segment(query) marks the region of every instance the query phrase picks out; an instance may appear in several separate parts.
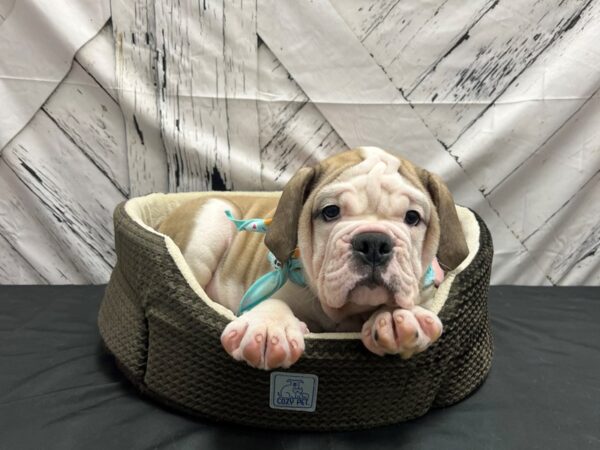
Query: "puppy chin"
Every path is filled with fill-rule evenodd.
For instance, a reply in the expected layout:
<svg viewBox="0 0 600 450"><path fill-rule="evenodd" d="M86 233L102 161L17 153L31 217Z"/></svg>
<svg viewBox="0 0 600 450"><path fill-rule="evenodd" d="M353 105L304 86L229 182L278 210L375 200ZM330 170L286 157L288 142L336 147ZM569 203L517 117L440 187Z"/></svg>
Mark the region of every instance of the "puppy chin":
<svg viewBox="0 0 600 450"><path fill-rule="evenodd" d="M387 288L383 286L376 286L370 287L363 285L351 289L343 305L339 307L333 307L324 302L322 304L322 309L329 318L335 321L339 321L352 316L358 315L375 310L378 306L386 304L390 305L394 305L394 294Z"/></svg>
<svg viewBox="0 0 600 450"><path fill-rule="evenodd" d="M385 304L393 303L394 299L392 292L387 288L383 286L375 286L371 287L364 285L355 287L349 294L348 301L351 303L358 305L368 305L373 307Z"/></svg>

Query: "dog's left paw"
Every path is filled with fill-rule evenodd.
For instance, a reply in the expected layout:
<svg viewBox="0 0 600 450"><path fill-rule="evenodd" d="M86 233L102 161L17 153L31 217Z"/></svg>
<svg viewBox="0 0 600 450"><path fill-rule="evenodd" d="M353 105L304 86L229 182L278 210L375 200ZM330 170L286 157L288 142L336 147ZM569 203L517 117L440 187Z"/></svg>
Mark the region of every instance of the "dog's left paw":
<svg viewBox="0 0 600 450"><path fill-rule="evenodd" d="M378 310L364 324L362 330L362 340L366 348L377 355L392 354L398 354L405 359L409 358L414 354L422 352L437 340L442 335L442 324L437 315L426 309L416 305L413 309Z"/></svg>

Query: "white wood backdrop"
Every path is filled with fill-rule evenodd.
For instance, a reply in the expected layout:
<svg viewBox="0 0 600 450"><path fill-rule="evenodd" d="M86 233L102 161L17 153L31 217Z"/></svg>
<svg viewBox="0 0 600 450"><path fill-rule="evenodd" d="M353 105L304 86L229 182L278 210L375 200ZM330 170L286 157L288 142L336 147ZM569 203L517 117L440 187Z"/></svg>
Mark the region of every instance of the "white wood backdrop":
<svg viewBox="0 0 600 450"><path fill-rule="evenodd" d="M492 282L515 284L600 284L600 83L600 0L426 0L317 0L309 1L285 0L112 0L112 23L78 53L70 73L29 124L0 153L0 283L105 283L114 262L111 215L114 205L127 197L155 191L182 191L216 189L279 189L300 166L355 145L380 145L439 173L449 183L458 201L481 213L492 231L496 249Z"/></svg>

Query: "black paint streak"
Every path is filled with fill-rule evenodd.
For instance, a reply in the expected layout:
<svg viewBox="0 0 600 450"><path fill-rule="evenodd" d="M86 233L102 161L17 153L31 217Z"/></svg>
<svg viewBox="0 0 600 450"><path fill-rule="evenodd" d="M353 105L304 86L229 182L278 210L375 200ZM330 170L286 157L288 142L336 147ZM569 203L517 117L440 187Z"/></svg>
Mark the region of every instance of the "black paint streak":
<svg viewBox="0 0 600 450"><path fill-rule="evenodd" d="M136 41L135 34L133 33L131 34L132 44L135 45L136 45Z"/></svg>
<svg viewBox="0 0 600 450"><path fill-rule="evenodd" d="M143 134L140 128L136 117L134 113L133 118L134 125L137 133L137 134L140 139L142 145L146 145L144 143L144 139Z"/></svg>
<svg viewBox="0 0 600 450"><path fill-rule="evenodd" d="M443 56L442 59L446 58L451 53L459 46L470 38L469 32L467 31ZM437 63L436 65L433 70L435 70L435 67L437 67Z"/></svg>
<svg viewBox="0 0 600 450"><path fill-rule="evenodd" d="M21 166L35 178L38 183L43 184L43 182L41 178L39 176L30 166L26 164L23 160L19 159Z"/></svg>
<svg viewBox="0 0 600 450"><path fill-rule="evenodd" d="M598 249L599 248L595 248L591 251L590 251L575 262L575 265L579 264L581 262L586 259L595 255Z"/></svg>
<svg viewBox="0 0 600 450"><path fill-rule="evenodd" d="M175 180L175 186L177 191L180 186L181 167L182 165L180 159L180 155L177 153L175 153L175 168L174 172Z"/></svg>
<svg viewBox="0 0 600 450"><path fill-rule="evenodd" d="M211 189L215 191L224 191L228 190L221 174L218 170L217 167L213 167L213 171L210 177L211 183Z"/></svg>
<svg viewBox="0 0 600 450"><path fill-rule="evenodd" d="M585 10L585 6L582 10L580 10L578 14L570 19L566 26L563 29L561 33L564 33L568 31L574 27L580 19L583 11Z"/></svg>
<svg viewBox="0 0 600 450"><path fill-rule="evenodd" d="M150 36L148 32L146 32L145 35L145 39L146 45L150 45Z"/></svg>
<svg viewBox="0 0 600 450"><path fill-rule="evenodd" d="M167 63L166 58L166 54L165 33L163 28L162 31L161 29L163 39L162 48L162 76L163 74L162 81L161 92L163 103L165 100L166 81ZM158 57L158 53L157 51L157 55Z"/></svg>

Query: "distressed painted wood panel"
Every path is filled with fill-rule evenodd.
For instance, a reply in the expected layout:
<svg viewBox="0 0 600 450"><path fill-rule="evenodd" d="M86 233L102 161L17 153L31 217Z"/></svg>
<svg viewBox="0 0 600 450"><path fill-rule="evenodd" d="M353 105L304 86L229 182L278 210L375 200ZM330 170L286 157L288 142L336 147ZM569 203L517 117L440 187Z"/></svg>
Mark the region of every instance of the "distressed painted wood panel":
<svg viewBox="0 0 600 450"><path fill-rule="evenodd" d="M10 166L0 159L0 187L2 194L0 198L0 204L3 212L0 216L0 233L4 242L18 254L22 260L26 261L36 273L47 282L53 284L85 283L87 280L73 261L58 237L53 233L49 232L56 221L55 217L49 218L45 207L31 191L26 184L22 182ZM3 269L5 273L11 272L11 261L7 260L9 267ZM9 283L20 283L15 278Z"/></svg>
<svg viewBox="0 0 600 450"><path fill-rule="evenodd" d="M40 111L34 117L30 124L4 149L3 158L6 167L21 183L19 200L26 196L29 204L22 210L23 214L36 217L37 229L31 229L25 217L15 222L16 228L8 229L4 227L2 234L31 264L35 260L40 266L48 262L39 258L37 251L45 251L56 254L64 260L50 269L61 273L66 258L75 272L64 276L66 282L73 279L97 283L106 282L115 260L113 247L112 216L113 209L125 197L90 160L49 118L44 112ZM36 269L48 279L58 281L56 275L47 274L36 264ZM36 233L38 244L32 246L31 237ZM13 181L12 186L18 183Z"/></svg>
<svg viewBox="0 0 600 450"><path fill-rule="evenodd" d="M159 54L159 99L161 132L165 145L169 170L169 190L182 191L216 189L246 189L260 187L260 172L257 109L256 105L257 69L256 6L254 2L194 2L187 0L158 2L156 10L157 47Z"/></svg>
<svg viewBox="0 0 600 450"><path fill-rule="evenodd" d="M130 2L119 0L111 0L113 16L113 31L115 39L115 65L118 95L118 101L122 109L125 120L128 165L131 195L136 196L154 192L164 192L168 190L168 179L167 160L160 130L157 88L158 84L154 0L137 0Z"/></svg>
<svg viewBox="0 0 600 450"><path fill-rule="evenodd" d="M452 145L468 127L472 125L494 100L499 97L514 80L551 44L577 23L590 0L551 1L547 0L525 0L518 2L505 2L501 1L464 34L457 44L422 80L407 96L414 105L415 109L438 139L448 146Z"/></svg>
<svg viewBox="0 0 600 450"><path fill-rule="evenodd" d="M416 86L461 40L467 31L495 6L497 0L438 0L420 1L334 0L332 4L364 46L389 77L393 84L405 93L411 92Z"/></svg>

